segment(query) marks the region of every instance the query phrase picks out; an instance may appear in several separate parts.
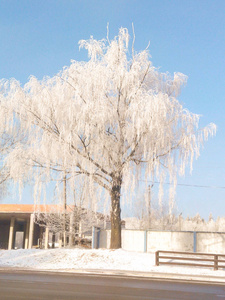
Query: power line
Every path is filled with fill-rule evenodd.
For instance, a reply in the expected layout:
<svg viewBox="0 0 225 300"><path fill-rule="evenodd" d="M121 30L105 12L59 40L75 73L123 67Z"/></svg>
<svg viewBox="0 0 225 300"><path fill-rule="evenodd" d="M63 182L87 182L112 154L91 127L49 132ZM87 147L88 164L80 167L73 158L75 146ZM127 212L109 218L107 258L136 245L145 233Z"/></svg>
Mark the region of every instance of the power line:
<svg viewBox="0 0 225 300"><path fill-rule="evenodd" d="M180 186L186 186L190 187L203 188L221 189L225 189L225 186L217 186L201 185L185 184L178 183L175 185ZM161 183L157 181L148 181L146 182L159 184ZM174 183L165 182L163 184L171 185ZM138 180L144 182L146 181L144 180Z"/></svg>

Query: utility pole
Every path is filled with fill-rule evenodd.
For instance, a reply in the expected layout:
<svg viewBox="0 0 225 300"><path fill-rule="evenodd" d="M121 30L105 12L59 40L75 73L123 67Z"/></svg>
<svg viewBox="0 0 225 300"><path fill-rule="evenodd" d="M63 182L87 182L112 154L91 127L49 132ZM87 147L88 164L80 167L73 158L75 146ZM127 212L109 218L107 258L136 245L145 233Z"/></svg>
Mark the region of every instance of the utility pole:
<svg viewBox="0 0 225 300"><path fill-rule="evenodd" d="M66 171L64 172L63 183L63 205L64 213L63 228L63 232L64 248L66 245L66 216L67 202L66 204L67 200L67 193L66 195L67 191L66 182L67 178L66 175Z"/></svg>

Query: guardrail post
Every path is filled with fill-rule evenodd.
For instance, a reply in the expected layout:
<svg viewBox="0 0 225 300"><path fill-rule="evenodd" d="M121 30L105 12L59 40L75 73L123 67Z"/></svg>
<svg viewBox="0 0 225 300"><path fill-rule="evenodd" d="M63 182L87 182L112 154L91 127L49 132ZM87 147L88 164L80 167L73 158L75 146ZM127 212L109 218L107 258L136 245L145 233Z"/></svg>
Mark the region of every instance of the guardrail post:
<svg viewBox="0 0 225 300"><path fill-rule="evenodd" d="M218 270L218 255L214 255L214 270Z"/></svg>
<svg viewBox="0 0 225 300"><path fill-rule="evenodd" d="M193 244L194 242L193 248L193 252L197 252L197 233L195 232L193 232L193 240L194 238Z"/></svg>
<svg viewBox="0 0 225 300"><path fill-rule="evenodd" d="M155 254L155 262L156 266L159 266L159 251L156 251Z"/></svg>

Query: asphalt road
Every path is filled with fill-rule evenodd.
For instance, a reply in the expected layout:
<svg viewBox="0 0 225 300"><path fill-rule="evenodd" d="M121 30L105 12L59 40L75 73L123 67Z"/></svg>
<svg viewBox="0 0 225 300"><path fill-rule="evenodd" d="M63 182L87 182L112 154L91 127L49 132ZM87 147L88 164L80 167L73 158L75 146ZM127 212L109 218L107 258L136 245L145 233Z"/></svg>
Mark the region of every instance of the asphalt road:
<svg viewBox="0 0 225 300"><path fill-rule="evenodd" d="M217 285L158 280L147 278L140 278L112 276L108 276L59 273L12 271L6 271L0 270L0 300L13 300L26 299L33 300L42 299L51 300L55 299L60 300L76 299L87 300L113 300L117 299L126 300L163 299L180 300L187 299L196 300L200 299L205 300L225 300L225 285Z"/></svg>

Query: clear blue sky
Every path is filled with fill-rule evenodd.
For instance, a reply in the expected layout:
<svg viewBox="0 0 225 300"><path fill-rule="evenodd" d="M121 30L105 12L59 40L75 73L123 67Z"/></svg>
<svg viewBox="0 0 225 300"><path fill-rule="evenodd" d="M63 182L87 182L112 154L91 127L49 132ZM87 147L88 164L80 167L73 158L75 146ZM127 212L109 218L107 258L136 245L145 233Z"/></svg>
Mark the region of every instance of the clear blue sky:
<svg viewBox="0 0 225 300"><path fill-rule="evenodd" d="M218 130L216 137L207 142L198 161L194 162L194 168L192 176L188 175L184 178L179 178L177 182L183 184L225 187L225 59L225 0L190 0L186 1L176 0L161 1L155 0L110 0L60 0L0 0L0 78L7 78L14 77L24 84L31 73L40 79L45 75L54 75L65 65L69 65L70 59L81 60L86 59L86 52L78 50L78 40L87 39L92 35L97 39L105 38L106 34L106 27L109 21L111 39L117 34L120 27L127 27L132 33L132 21L134 24L136 37L135 46L136 50L143 50L150 40L150 51L154 65L164 71L174 72L179 71L189 76L188 84L181 93L180 101L191 111L202 115L201 126L213 122L217 124ZM198 212L206 219L211 211L214 217L225 215L225 189L178 186L176 198L179 211L186 215L194 215Z"/></svg>

